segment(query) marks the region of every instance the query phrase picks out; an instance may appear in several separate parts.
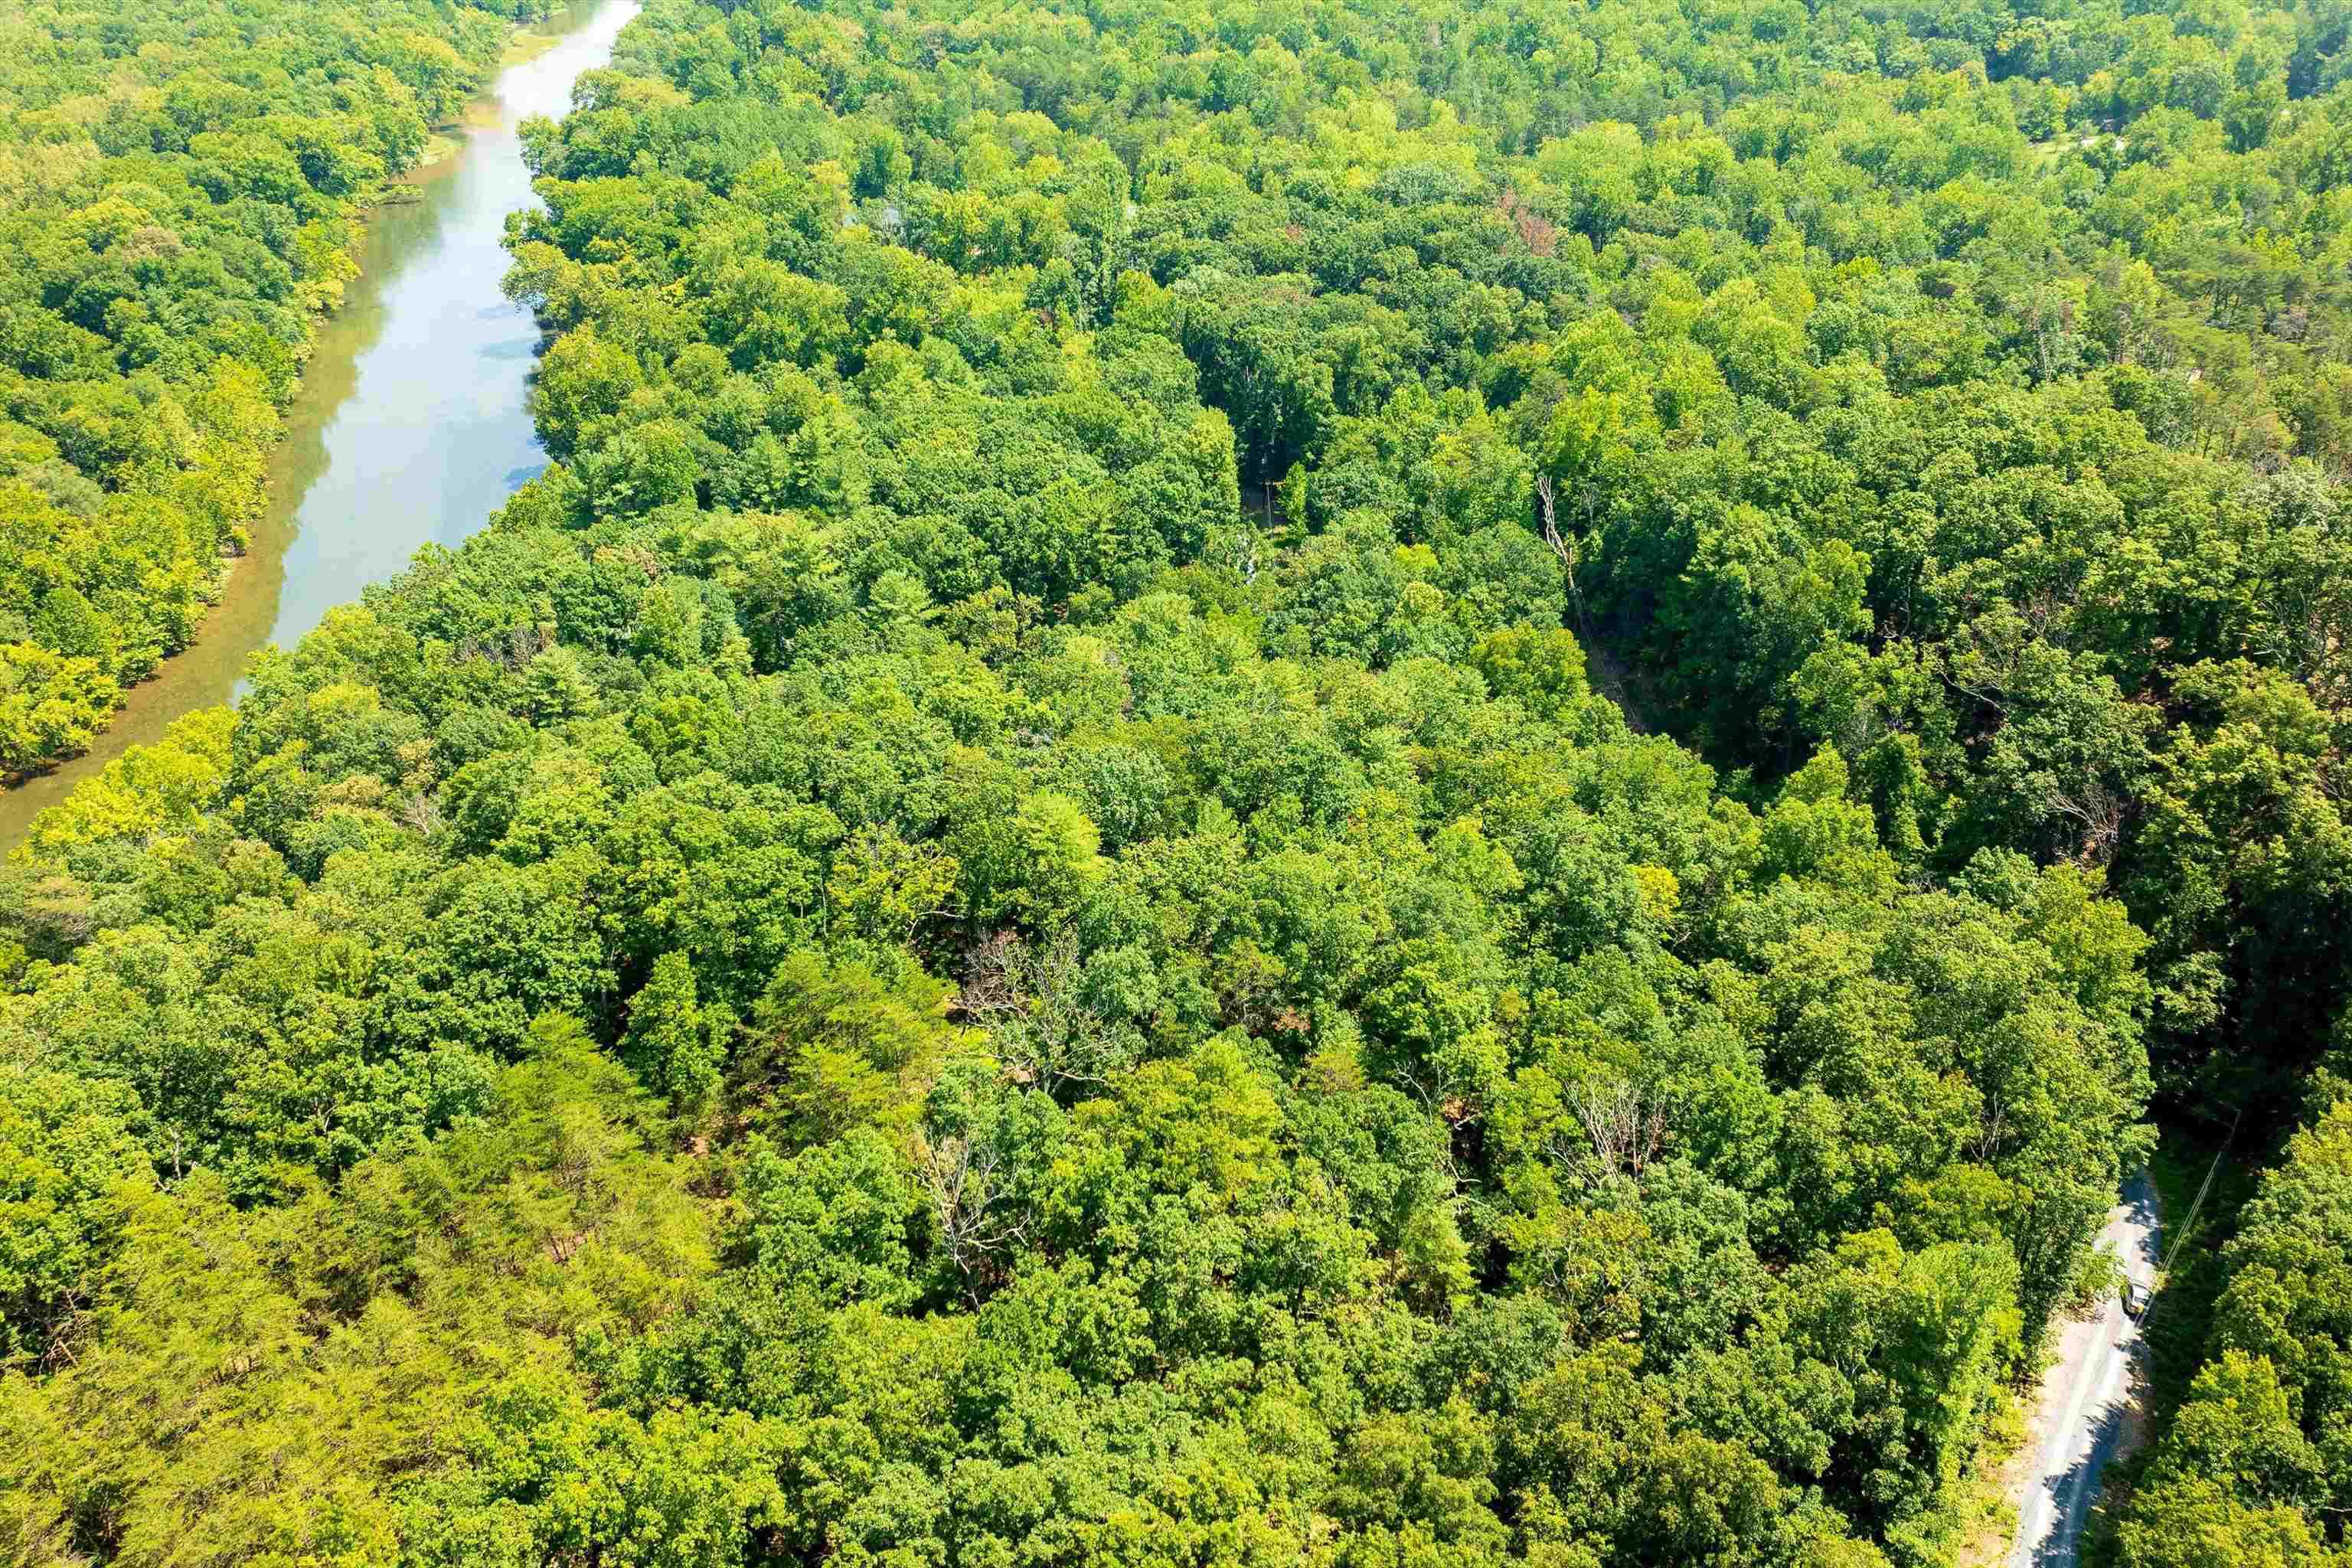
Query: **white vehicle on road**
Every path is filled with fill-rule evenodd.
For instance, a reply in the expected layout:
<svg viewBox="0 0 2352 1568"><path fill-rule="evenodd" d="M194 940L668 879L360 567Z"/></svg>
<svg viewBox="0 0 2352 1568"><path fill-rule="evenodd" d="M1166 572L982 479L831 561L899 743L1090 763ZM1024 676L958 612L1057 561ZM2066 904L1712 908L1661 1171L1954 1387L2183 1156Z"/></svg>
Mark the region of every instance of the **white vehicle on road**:
<svg viewBox="0 0 2352 1568"><path fill-rule="evenodd" d="M2076 1568L2082 1533L2109 1464L2129 1451L2139 1435L2139 1354L2143 1321L2159 1268L2157 1198L2144 1172L2128 1182L2098 1241L2123 1263L2124 1283L2093 1315L2061 1326L2057 1361L2046 1376L2032 1429L2032 1452L2024 1488L2016 1500L2018 1526L2009 1568Z"/></svg>

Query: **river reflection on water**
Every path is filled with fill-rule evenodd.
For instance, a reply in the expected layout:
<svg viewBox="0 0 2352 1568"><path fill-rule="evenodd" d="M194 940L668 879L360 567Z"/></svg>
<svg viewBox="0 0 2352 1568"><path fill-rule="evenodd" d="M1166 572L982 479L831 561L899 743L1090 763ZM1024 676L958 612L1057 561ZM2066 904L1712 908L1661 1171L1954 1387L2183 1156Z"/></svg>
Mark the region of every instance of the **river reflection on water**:
<svg viewBox="0 0 2352 1568"><path fill-rule="evenodd" d="M503 71L474 119L455 133L458 151L410 179L420 199L384 205L369 219L343 308L323 323L271 465L268 507L197 641L131 693L129 704L87 753L0 796L0 847L14 847L36 816L131 746L154 742L184 713L232 700L248 656L269 641L290 647L337 605L356 601L365 585L394 576L423 544L459 542L545 463L528 413L527 391L539 334L529 312L502 296L504 218L534 200L514 127L527 115L564 113L577 76L609 62L615 37L640 8L637 0L583 0L545 26L562 36L550 48Z"/></svg>

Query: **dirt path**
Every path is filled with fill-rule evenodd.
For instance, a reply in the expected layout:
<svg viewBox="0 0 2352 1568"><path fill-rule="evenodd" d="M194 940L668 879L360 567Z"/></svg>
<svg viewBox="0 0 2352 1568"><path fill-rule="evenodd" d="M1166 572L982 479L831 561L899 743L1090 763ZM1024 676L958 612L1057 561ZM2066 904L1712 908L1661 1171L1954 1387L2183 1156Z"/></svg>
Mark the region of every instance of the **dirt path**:
<svg viewBox="0 0 2352 1568"><path fill-rule="evenodd" d="M1631 730L1637 734L1652 733L1654 729L1632 700L1629 672L1605 641L1597 636L1580 637L1587 658L1589 673L1594 686L1618 706Z"/></svg>
<svg viewBox="0 0 2352 1568"><path fill-rule="evenodd" d="M2084 1530L2107 1467L2137 1447L2147 1433L2140 1402L2143 1381L2141 1326L2111 1296L2094 1315L2064 1326L2058 1360L2045 1377L2030 1436L2030 1461L2021 1492L2016 1499L2018 1530L2008 1562L2011 1568L2076 1568ZM2154 1285L2158 1263L2159 1218L2154 1188L2144 1171L2128 1183L2100 1238L2122 1258L2127 1276L2144 1287Z"/></svg>

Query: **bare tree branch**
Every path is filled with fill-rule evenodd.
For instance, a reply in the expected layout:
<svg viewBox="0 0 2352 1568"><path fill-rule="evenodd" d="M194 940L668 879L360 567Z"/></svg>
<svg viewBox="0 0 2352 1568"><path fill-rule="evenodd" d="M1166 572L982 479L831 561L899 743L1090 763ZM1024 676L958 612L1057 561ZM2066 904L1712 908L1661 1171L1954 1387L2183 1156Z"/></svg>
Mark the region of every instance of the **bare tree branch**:
<svg viewBox="0 0 2352 1568"><path fill-rule="evenodd" d="M1582 1085L1570 1093L1569 1103L1585 1136L1582 1148L1557 1138L1553 1152L1566 1163L1589 1169L1595 1185L1622 1175L1638 1180L1669 1142L1668 1108L1664 1099L1645 1092L1622 1080L1605 1085Z"/></svg>

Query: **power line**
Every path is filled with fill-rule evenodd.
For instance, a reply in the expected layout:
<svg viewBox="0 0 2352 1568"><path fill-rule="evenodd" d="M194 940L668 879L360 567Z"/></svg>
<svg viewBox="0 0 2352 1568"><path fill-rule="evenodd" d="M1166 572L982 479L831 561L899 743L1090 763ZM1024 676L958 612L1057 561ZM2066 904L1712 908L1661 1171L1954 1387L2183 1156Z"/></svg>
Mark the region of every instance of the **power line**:
<svg viewBox="0 0 2352 1568"><path fill-rule="evenodd" d="M2159 1278L2168 1281L2180 1251L2193 1232L2195 1222L2218 1172L2219 1165L2226 1155L2242 1118L2243 1110L2242 1106L2233 1119L2230 1129L2209 1165L2187 1218L2176 1231L2159 1268ZM2152 1298L2142 1317L2141 1329L2145 1336L2148 1320L2152 1318L2158 1301Z"/></svg>

